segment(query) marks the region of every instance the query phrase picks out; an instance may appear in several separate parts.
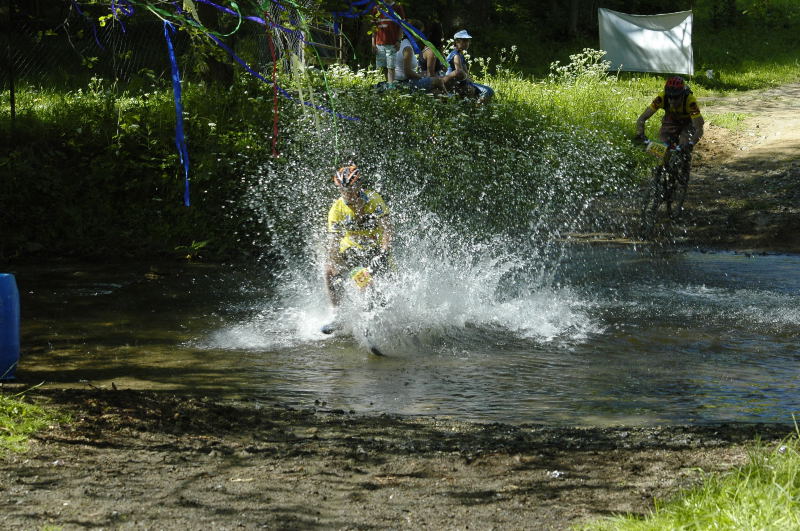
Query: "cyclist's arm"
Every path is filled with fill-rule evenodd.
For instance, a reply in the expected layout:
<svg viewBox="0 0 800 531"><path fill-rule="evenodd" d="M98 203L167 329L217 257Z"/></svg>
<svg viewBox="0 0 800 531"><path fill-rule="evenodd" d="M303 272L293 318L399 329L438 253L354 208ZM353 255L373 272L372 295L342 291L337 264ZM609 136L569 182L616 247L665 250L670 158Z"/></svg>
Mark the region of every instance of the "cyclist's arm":
<svg viewBox="0 0 800 531"><path fill-rule="evenodd" d="M653 106L648 106L642 113L639 117L636 122L636 132L638 137L643 138L645 137L645 124L647 120L655 114L656 110L651 107Z"/></svg>
<svg viewBox="0 0 800 531"><path fill-rule="evenodd" d="M471 79L464 65L460 54L456 54L453 58L454 71L459 72L459 79L465 79L469 82Z"/></svg>
<svg viewBox="0 0 800 531"><path fill-rule="evenodd" d="M329 266L336 264L339 258L339 247L345 231L338 225L342 220L341 215L337 207L339 202L334 202L328 214L326 252L326 256Z"/></svg>
<svg viewBox="0 0 800 531"><path fill-rule="evenodd" d="M388 214L387 214L379 218L379 226L382 230L382 235L380 243L381 251L385 253L389 251L391 244L393 236L393 227L390 218Z"/></svg>
<svg viewBox="0 0 800 531"><path fill-rule="evenodd" d="M692 140L692 142L696 144L704 134L704 120L702 116L698 116L693 118L692 119L692 125L694 129L694 134Z"/></svg>
<svg viewBox="0 0 800 531"><path fill-rule="evenodd" d="M342 237L341 233L335 232L330 232L327 234L326 249L325 262L326 278L330 279L334 276L340 274L342 260L339 251Z"/></svg>
<svg viewBox="0 0 800 531"><path fill-rule="evenodd" d="M337 233L328 233L327 250L327 256L329 261L335 261L338 257L339 248L341 239L341 235Z"/></svg>

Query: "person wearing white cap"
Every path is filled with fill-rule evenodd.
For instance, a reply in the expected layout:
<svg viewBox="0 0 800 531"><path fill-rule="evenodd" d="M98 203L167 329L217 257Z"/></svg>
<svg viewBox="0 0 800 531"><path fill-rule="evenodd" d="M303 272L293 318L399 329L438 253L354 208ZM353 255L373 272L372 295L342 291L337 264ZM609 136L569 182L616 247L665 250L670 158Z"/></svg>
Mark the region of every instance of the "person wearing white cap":
<svg viewBox="0 0 800 531"><path fill-rule="evenodd" d="M469 74L469 65L463 53L469 48L472 37L466 30L460 30L454 34L454 48L447 57L448 69L445 76L447 78L455 77L462 86L468 96L477 97L477 102L482 103L489 101L495 93L490 87L476 83L472 79Z"/></svg>

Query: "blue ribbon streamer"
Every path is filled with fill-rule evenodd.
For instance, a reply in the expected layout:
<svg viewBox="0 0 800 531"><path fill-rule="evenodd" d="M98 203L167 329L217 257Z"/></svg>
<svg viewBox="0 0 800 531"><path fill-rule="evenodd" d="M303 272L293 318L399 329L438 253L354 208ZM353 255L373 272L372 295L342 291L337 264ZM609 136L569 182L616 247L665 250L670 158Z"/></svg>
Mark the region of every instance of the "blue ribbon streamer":
<svg viewBox="0 0 800 531"><path fill-rule="evenodd" d="M71 0L72 4L80 16L85 19L90 26L93 34L94 39L97 45L101 50L105 51L105 47L100 43L98 36L96 27L92 21L84 13L76 0Z"/></svg>
<svg viewBox="0 0 800 531"><path fill-rule="evenodd" d="M239 13L231 9L217 4L209 0L197 0L200 2L212 6L218 10L238 17ZM253 21L257 23L262 25L266 25L266 22L261 18L253 16L245 16L241 18Z"/></svg>
<svg viewBox="0 0 800 531"><path fill-rule="evenodd" d="M371 11L375 4L375 0L361 0L354 2L351 1L347 11L339 11L331 12L334 20L334 32L337 36L339 34L340 26L338 21L338 17L349 18L358 18L366 14ZM354 6L361 6L367 4L365 8L359 12L354 11Z"/></svg>
<svg viewBox="0 0 800 531"><path fill-rule="evenodd" d="M214 35L209 33L205 34L210 38L220 47L224 50L249 73L263 82L272 85L273 83L251 67L243 60L230 48ZM290 95L286 90L276 85L277 90L288 99L333 115L340 118L352 121L360 121L360 118L348 116L334 111L318 105L313 104L310 102L298 100Z"/></svg>
<svg viewBox="0 0 800 531"><path fill-rule="evenodd" d="M340 27L337 17L352 18L358 18L371 11L374 6L378 3L378 9L380 13L396 22L400 27L409 40L415 53L419 54L421 49L414 34L409 30L412 30L423 39L427 40L427 37L419 30L407 22L399 18L392 7L381 2L379 3L374 0L359 0L350 2L348 11L336 11L331 13L334 19L334 33L338 35ZM365 5L367 6L360 11L355 11L354 7L359 7Z"/></svg>
<svg viewBox="0 0 800 531"><path fill-rule="evenodd" d="M131 17L134 13L134 9L129 0L112 0L110 6L111 12L115 20L120 23L123 33L127 33L125 25L121 20L120 15Z"/></svg>
<svg viewBox="0 0 800 531"><path fill-rule="evenodd" d="M251 67L243 60L229 47L222 42L218 37L211 33L205 30L205 34L224 50L249 73L258 79L268 84L272 85L271 81L265 78ZM330 114L340 118L352 121L360 121L360 118L344 115L327 108L314 104L310 102L297 100L281 87L277 85L277 89L280 94L290 100L316 109ZM277 28L294 35L307 44L312 45L314 44L306 40L300 30L291 30L271 22L267 23L262 19L255 17L243 17L262 25ZM197 0L201 2L214 7L221 11L234 15L239 16L236 12L225 7L219 5L209 0ZM181 8L175 5L176 10L180 13L186 15ZM202 30L206 29L198 24L197 28ZM279 7L283 6L273 0Z"/></svg>
<svg viewBox="0 0 800 531"><path fill-rule="evenodd" d="M259 17L253 16L244 16L241 18L252 21L264 26L269 26L280 30L300 40L308 45L313 45L313 43L306 40L301 30L293 30L284 26L272 22L268 22ZM220 11L233 16L241 16L236 11L208 0L196 0L213 7ZM276 2L275 2L280 8L285 10L285 8Z"/></svg>
<svg viewBox="0 0 800 531"><path fill-rule="evenodd" d="M415 54L419 54L421 50L414 35L410 32L408 28L413 29L418 34L425 38L424 34L412 26L407 22L399 18L391 5L383 4L387 11L385 11L378 5L378 11L385 16L395 21L404 33L409 39Z"/></svg>
<svg viewBox="0 0 800 531"><path fill-rule="evenodd" d="M188 207L190 204L189 156L184 133L183 110L182 99L181 82L175 53L172 41L170 37L170 31L174 32L175 28L170 23L164 20L164 34L168 50L168 53L171 64L171 71L176 113L176 133L175 142L180 157L180 161L184 169L184 205Z"/></svg>

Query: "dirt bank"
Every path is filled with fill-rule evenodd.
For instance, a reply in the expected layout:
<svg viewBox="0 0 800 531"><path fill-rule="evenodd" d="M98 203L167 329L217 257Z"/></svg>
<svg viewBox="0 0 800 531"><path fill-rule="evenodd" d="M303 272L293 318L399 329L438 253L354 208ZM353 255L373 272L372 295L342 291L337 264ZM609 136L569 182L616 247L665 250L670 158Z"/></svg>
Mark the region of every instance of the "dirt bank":
<svg viewBox="0 0 800 531"><path fill-rule="evenodd" d="M558 428L530 425L474 424L434 418L366 417L324 409L294 410L277 405L220 403L204 398L119 390L36 392L38 398L71 410L75 423L69 426L52 428L38 436L28 454L3 457L0 472L0 527L7 529L38 529L50 524L65 529L98 528L185 529L565 529L587 519L624 511L643 513L652 507L654 497L663 498L702 479L702 472L725 470L745 460L745 446L759 436L770 445L789 434L791 428L763 425L728 425L658 428Z"/></svg>
<svg viewBox="0 0 800 531"><path fill-rule="evenodd" d="M688 216L682 225L690 243L717 247L798 253L800 249L800 83L765 91L746 93L738 97L703 101L708 123L706 135L698 146L694 176L686 206ZM715 118L725 113L737 113L747 115L740 129L732 130L715 125Z"/></svg>

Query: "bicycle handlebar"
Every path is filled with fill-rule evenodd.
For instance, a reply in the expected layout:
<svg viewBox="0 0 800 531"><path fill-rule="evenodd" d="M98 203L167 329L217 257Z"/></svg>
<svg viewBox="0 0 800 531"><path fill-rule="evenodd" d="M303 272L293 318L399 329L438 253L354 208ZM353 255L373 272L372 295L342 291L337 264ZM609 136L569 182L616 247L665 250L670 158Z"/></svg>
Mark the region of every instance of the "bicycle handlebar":
<svg viewBox="0 0 800 531"><path fill-rule="evenodd" d="M667 144L667 149L677 151L684 151L681 145L675 142L671 142ZM645 137L643 140L644 145L646 146L656 141L651 140ZM691 150L695 144L695 142L690 141L686 144Z"/></svg>
<svg viewBox="0 0 800 531"><path fill-rule="evenodd" d="M676 143L664 143L651 140L645 137L643 141L644 145L647 146L652 143L658 143L666 145L668 150L680 151L682 150L681 145L680 145Z"/></svg>

